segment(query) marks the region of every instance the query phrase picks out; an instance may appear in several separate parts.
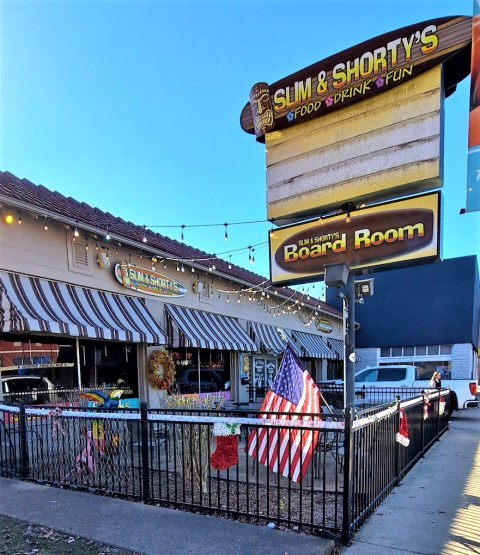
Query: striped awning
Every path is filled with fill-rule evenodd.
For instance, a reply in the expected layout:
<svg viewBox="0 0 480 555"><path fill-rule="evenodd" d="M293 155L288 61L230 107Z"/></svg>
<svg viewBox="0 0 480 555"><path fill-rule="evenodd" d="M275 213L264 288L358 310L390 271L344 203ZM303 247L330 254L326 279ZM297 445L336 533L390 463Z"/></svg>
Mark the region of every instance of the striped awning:
<svg viewBox="0 0 480 555"><path fill-rule="evenodd" d="M174 348L183 347L193 347L210 349L244 351L257 351L257 347L240 325L237 320L231 317L169 304L165 305L167 329L169 340L169 345Z"/></svg>
<svg viewBox="0 0 480 555"><path fill-rule="evenodd" d="M165 336L140 298L111 293L40 278L3 271L0 271L0 331L49 334L137 343L165 344Z"/></svg>
<svg viewBox="0 0 480 555"><path fill-rule="evenodd" d="M327 344L334 354L336 354L337 358L343 359L344 357L344 345L342 340L338 339L327 338Z"/></svg>
<svg viewBox="0 0 480 555"><path fill-rule="evenodd" d="M249 322L250 333L254 341L255 341L261 352L269 354L273 356L279 356L284 353L287 343L286 344L287 338L284 331L280 328L256 322Z"/></svg>
<svg viewBox="0 0 480 555"><path fill-rule="evenodd" d="M292 331L293 338L301 348L304 357L323 359L335 359L336 357L334 353L328 348L322 337L304 332Z"/></svg>
<svg viewBox="0 0 480 555"><path fill-rule="evenodd" d="M291 335L291 331L288 332L282 328L276 326L272 326L255 322L249 322L249 326L251 335L261 352L267 353L273 356L281 356L284 352L288 341L295 354L299 357L303 356L301 350L292 340Z"/></svg>

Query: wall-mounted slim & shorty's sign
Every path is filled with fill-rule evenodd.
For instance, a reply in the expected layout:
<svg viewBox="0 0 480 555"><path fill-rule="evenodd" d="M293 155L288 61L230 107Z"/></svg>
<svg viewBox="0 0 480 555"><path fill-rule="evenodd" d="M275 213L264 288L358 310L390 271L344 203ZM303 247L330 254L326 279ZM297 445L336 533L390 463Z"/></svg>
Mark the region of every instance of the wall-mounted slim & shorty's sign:
<svg viewBox="0 0 480 555"><path fill-rule="evenodd" d="M318 331L325 333L331 333L333 330L333 326L331 322L325 319L320 319L320 318L315 321L315 325Z"/></svg>
<svg viewBox="0 0 480 555"><path fill-rule="evenodd" d="M412 263L412 261L432 261L440 258L440 193L437 192L385 204L377 205L346 214L276 229L270 233L270 263L271 281L275 284L301 283L316 280L324 274L326 264L346 263L352 271L390 265Z"/></svg>
<svg viewBox="0 0 480 555"><path fill-rule="evenodd" d="M166 276L148 269L136 266L127 262L115 264L115 277L124 287L145 294L164 297L181 297L186 295L187 291L184 285L171 279Z"/></svg>

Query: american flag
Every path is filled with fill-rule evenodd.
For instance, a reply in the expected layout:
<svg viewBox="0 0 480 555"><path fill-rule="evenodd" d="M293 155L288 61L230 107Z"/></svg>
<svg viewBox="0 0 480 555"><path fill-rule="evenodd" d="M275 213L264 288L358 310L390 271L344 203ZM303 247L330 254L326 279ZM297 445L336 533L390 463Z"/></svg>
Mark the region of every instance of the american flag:
<svg viewBox="0 0 480 555"><path fill-rule="evenodd" d="M298 483L302 481L310 463L318 438L318 431L292 428L266 427L260 427L251 432L248 439L246 448L249 455L257 459L262 464L290 479ZM320 398L318 388L288 344L281 365L271 387L266 396L260 408L260 418L277 418L281 420L317 420L312 416L305 416L305 413L317 415L320 411ZM281 415L269 414L277 412L289 413Z"/></svg>

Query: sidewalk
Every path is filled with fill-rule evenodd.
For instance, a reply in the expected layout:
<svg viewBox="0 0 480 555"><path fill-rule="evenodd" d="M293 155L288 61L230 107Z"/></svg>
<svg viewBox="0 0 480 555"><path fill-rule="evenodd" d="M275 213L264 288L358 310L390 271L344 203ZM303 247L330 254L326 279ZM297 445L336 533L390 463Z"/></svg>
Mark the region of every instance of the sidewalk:
<svg viewBox="0 0 480 555"><path fill-rule="evenodd" d="M341 555L383 555L387 554L458 555L480 553L480 408L457 412L449 431L428 451L424 460L420 461L403 480L402 485L395 489L354 537L351 545L340 549Z"/></svg>
<svg viewBox="0 0 480 555"><path fill-rule="evenodd" d="M207 554L244 555L249 552L265 555L331 555L334 551L334 542L317 537L269 529L265 526L256 526L224 519L156 507L135 502L127 501L34 484L0 477L0 514L57 530L74 536L78 536L124 548L148 555L160 555Z"/></svg>

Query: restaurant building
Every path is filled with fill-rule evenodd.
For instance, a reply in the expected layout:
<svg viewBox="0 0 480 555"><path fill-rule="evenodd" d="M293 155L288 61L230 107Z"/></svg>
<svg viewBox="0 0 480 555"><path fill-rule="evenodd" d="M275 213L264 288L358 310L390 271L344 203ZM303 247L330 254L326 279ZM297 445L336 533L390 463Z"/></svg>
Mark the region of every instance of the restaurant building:
<svg viewBox="0 0 480 555"><path fill-rule="evenodd" d="M320 380L333 376L343 365L342 314L336 309L306 293L275 287L265 278L194 248L123 220L86 204L5 172L0 172L0 239L1 251L0 274L0 372L49 371L49 377L66 386L94 387L116 384L120 379L133 389L134 395L154 406L158 400L158 392L149 381L146 370L149 357L154 350L165 350L176 365L177 377L185 377L187 370L195 370L205 386L199 372L220 378L215 387L228 386L233 401L245 402L263 394L276 372L287 341L291 343L315 379Z"/></svg>

